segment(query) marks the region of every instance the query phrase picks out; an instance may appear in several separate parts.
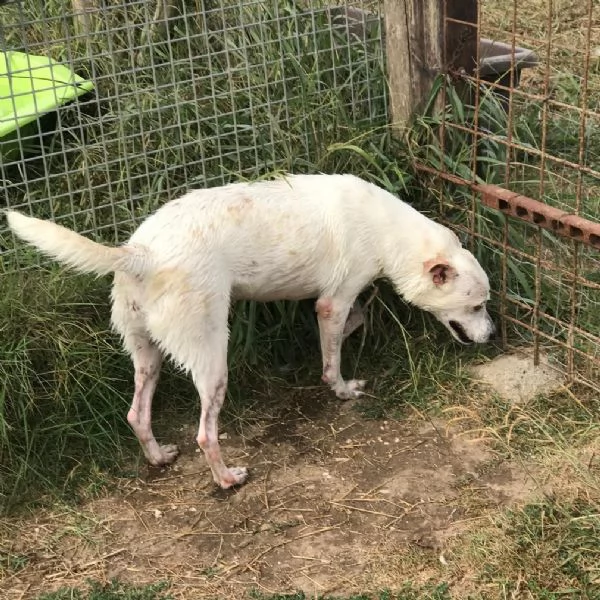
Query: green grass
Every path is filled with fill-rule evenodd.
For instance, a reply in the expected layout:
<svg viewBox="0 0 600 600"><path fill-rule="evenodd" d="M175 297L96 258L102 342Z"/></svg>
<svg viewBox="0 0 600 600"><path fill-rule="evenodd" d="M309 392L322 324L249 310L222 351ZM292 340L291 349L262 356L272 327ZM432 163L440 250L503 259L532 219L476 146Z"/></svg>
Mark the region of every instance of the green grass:
<svg viewBox="0 0 600 600"><path fill-rule="evenodd" d="M265 594L261 592L250 592L248 596L252 600L307 600L315 598L318 600L427 600L449 600L448 585L444 583L437 585L417 585L409 582L403 585L401 590L392 592L388 590L383 590L379 592L373 593L344 596L320 595L316 597L312 595L307 595L303 592L299 592L291 594Z"/></svg>
<svg viewBox="0 0 600 600"><path fill-rule="evenodd" d="M600 327L600 309L594 283L596 279L596 251L523 222L507 217L475 201L467 188L438 180L422 173L420 180L425 190L425 197L419 202L436 208L446 220L463 232L472 232L482 240L478 243L472 242L477 257L489 273L496 306L504 304L507 315L528 326L538 328L546 336L541 338L558 364L566 365L564 346L569 343L592 360L580 355L576 356L574 373L593 384L598 374L598 347L584 332L596 333ZM439 78L429 104L440 95L447 100L443 114L427 112L418 118L408 137L409 149L415 161L472 181L475 168L477 181L499 185L570 212L576 209L576 191L580 183L583 196L582 215L597 221L600 208L597 200L600 181L592 176L583 176L579 183L574 171L547 161L542 174L540 151L577 162L579 121L566 111L557 116L548 113L545 144L542 148L542 124L539 104L514 100L512 125L508 124L508 115L496 97L483 87L480 92L478 123L492 134L480 137L475 154L471 137L456 127L472 123L475 117L474 107L463 99L451 83ZM586 159L596 164L600 158L600 146L597 142L598 124L589 119L586 135ZM519 325L505 324L508 339L529 343L533 338L531 331ZM513 143L517 143L524 150L508 152L506 145L509 135ZM583 281L573 282L574 262ZM438 134L441 123L445 124L443 145ZM570 322L583 332L570 331ZM573 319L573 296L578 305ZM576 106L577 98L571 97L570 102Z"/></svg>
<svg viewBox="0 0 600 600"><path fill-rule="evenodd" d="M600 583L597 571L600 564L600 548L592 540L597 539L600 532L600 518L597 505L593 505L582 499L566 505L551 499L544 503L526 506L521 512L510 511L506 516L503 526L507 533L514 541L514 551L528 566L529 575L528 588L539 594L545 591L549 598L566 593L574 593L582 597L598 597L600 593ZM550 571L558 580L550 582L548 576Z"/></svg>
<svg viewBox="0 0 600 600"><path fill-rule="evenodd" d="M130 387L128 366L118 352L114 337L108 331L106 304L107 285L99 285L90 278L77 281L55 270L23 273L2 276L6 291L0 300L1 327L0 346L0 466L2 500L9 505L18 501L22 494L34 496L47 486L63 488L66 494L73 492L73 484L81 485L80 474L100 470L111 463L110 455L125 460L123 442L128 436L123 420L125 390Z"/></svg>
<svg viewBox="0 0 600 600"><path fill-rule="evenodd" d="M328 30L321 14L314 25L300 17L301 7L290 0L252 4L206 2L204 18L174 17L168 44L142 30L146 9L140 4L107 6L91 37L62 42L73 25L70 18L26 26L28 44L53 40L48 49L53 58L74 57L79 74L95 76L99 94L61 112L63 132L50 138L45 159L2 165L7 201L14 206L30 202L36 215L61 219L106 241L122 241L143 216L188 186L214 185L237 179L267 177L276 172L354 172L409 200L429 214L487 239L473 249L492 277L494 313L504 298L509 315L528 324L540 310L539 326L551 339L567 341L571 307L569 276L517 256L510 247L534 254L541 248L552 264L569 269L577 251L582 275L592 281L598 261L591 251L502 216L476 203L464 188L440 183L412 170L413 159L470 179L473 166L473 144L463 133L448 126L443 149L439 142L440 115L424 112L406 139L395 140L388 129L382 47L376 39L350 45ZM469 581L468 598L599 598L600 483L594 445L598 437L598 397L577 386L520 406L473 388L463 366L498 350L458 348L431 317L410 309L384 285L369 314L369 334L363 339L360 332L346 342L344 372L369 377L370 394L357 408L370 419L414 411L451 418L486 439L497 460L511 460L549 481L550 492L469 527L449 545L447 568L439 565L438 555L416 547L403 568L427 567L436 573L429 582L399 584L399 590L358 595L345 600L467 597L459 587ZM38 255L20 245L15 256L11 238L0 229L0 247L10 249L3 254L0 303L0 502L2 511L15 511L35 503L72 502L101 493L117 478L135 477L144 461L125 419L133 386L130 362L108 324L109 280L70 275L54 265L40 268ZM251 386L268 386L270 378L314 385L320 373L313 303L243 303L233 309L230 342L230 388L224 419L243 420L250 410L244 392ZM570 171L546 166L542 183L540 154L543 131L538 103L517 102L511 134L522 150L506 153L507 117L495 97L485 94L478 118L494 135L480 141L478 161L480 180L505 186L567 210L575 206L577 183ZM159 437L175 423L189 423L199 404L191 382L166 365L155 403ZM170 597L166 583L136 588L115 581L43 595L46 600L67 598L159 600ZM545 149L566 160L578 159L579 124L574 112L566 110L548 115ZM9 47L24 47L18 28L12 26L20 9L30 18L60 14L56 2L3 7L0 17ZM584 330L598 332L600 313L595 290L578 283L576 323ZM452 87L445 87L444 121L461 125L473 118L473 110ZM564 72L553 81L558 100L575 105L581 98L581 78ZM600 209L597 179L585 175L581 183L588 196L582 213L596 219ZM591 118L586 129L586 162L592 167L600 158L598 124ZM27 567L29 556L0 552L0 573L16 573ZM529 343L533 337L521 326L507 326L510 343ZM594 357L599 351L582 334L574 333L573 344ZM598 375L584 359L575 366L592 382ZM264 600L304 600L300 594L252 597ZM554 361L564 364L564 352L548 344ZM398 582L412 581L399 571ZM447 85L441 78L434 95Z"/></svg>
<svg viewBox="0 0 600 600"><path fill-rule="evenodd" d="M600 597L600 582L597 574L600 564L600 555L596 541L600 528L600 519L597 502L591 502L583 498L565 502L550 497L541 502L528 504L517 510L507 510L494 519L493 526L478 533L472 533L467 540L470 550L466 559L476 574L477 587L484 591L470 596L475 599L488 599L500 597L531 598L547 600L556 600L567 597L579 600L591 600Z"/></svg>
<svg viewBox="0 0 600 600"><path fill-rule="evenodd" d="M168 583L164 582L143 586L135 586L124 584L116 580L112 580L109 584L102 584L98 582L90 582L88 589L84 590L77 588L65 588L55 592L47 593L38 596L36 600L172 600L173 596L168 593Z"/></svg>
<svg viewBox="0 0 600 600"><path fill-rule="evenodd" d="M92 581L88 590L82 590L78 588L66 588L59 591L38 596L36 600L169 600L173 597L168 594L168 584L162 583L140 587L125 585L117 581L113 581L106 586ZM446 600L450 598L447 592L447 584L442 584L435 586L415 586L407 583L400 592L382 591L376 594L362 594L347 596L318 596L318 600ZM308 600L309 596L301 592L289 594L266 594L256 591L251 591L244 595L251 600ZM317 598L311 594L310 598Z"/></svg>

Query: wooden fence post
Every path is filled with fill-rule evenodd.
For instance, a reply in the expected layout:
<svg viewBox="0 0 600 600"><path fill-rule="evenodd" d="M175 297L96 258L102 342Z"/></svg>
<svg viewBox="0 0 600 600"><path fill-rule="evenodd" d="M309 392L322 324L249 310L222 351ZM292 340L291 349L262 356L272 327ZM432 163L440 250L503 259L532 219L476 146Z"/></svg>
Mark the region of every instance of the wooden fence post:
<svg viewBox="0 0 600 600"><path fill-rule="evenodd" d="M388 79L390 95L392 123L402 129L409 124L411 118L421 107L430 94L435 78L441 73L462 68L471 74L475 68L476 44L477 0L384 0L384 10ZM473 24L473 27L452 22L446 23L446 40L444 40L444 15Z"/></svg>
<svg viewBox="0 0 600 600"><path fill-rule="evenodd" d="M72 9L75 22L76 32L88 35L92 32L92 19L94 11L98 8L95 0L72 0Z"/></svg>

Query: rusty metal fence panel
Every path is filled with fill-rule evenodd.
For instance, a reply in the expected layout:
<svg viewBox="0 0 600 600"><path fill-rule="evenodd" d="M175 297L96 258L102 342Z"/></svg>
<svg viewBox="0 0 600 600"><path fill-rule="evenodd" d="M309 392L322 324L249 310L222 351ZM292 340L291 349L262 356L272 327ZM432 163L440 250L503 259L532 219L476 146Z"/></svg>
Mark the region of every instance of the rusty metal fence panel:
<svg viewBox="0 0 600 600"><path fill-rule="evenodd" d="M433 176L442 212L450 223L470 236L472 244L490 265L505 345L532 344L536 361L543 355L550 363L567 372L570 379L600 393L600 101L600 4L591 0L573 4L558 0L481 0L478 4L478 20L469 24L449 16L458 3L447 0L443 27L468 26L476 39L473 71L457 70L448 74L452 85L442 86L444 112L439 118L442 134L428 131L429 149L418 157L422 173Z"/></svg>

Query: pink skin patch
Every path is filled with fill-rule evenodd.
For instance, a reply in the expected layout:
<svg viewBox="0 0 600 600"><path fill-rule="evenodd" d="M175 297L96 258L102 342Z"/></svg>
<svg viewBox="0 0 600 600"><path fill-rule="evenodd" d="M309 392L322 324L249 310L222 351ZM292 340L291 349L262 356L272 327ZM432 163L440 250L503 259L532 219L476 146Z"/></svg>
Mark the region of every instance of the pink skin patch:
<svg viewBox="0 0 600 600"><path fill-rule="evenodd" d="M316 311L321 318L328 319L332 317L333 311L333 301L329 298L320 298L316 303Z"/></svg>

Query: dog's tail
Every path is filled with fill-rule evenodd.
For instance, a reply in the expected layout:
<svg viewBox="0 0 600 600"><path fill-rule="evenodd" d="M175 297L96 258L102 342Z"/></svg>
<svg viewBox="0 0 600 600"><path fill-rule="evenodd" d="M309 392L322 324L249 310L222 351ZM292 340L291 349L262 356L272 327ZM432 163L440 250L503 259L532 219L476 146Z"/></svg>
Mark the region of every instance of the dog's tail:
<svg viewBox="0 0 600 600"><path fill-rule="evenodd" d="M103 275L117 271L121 271L136 276L143 276L148 270L151 264L151 258L146 247L136 245L113 247L105 246L88 239L71 230L52 222L30 217L9 209L6 213L9 227L18 237L35 246L44 253L78 271Z"/></svg>

